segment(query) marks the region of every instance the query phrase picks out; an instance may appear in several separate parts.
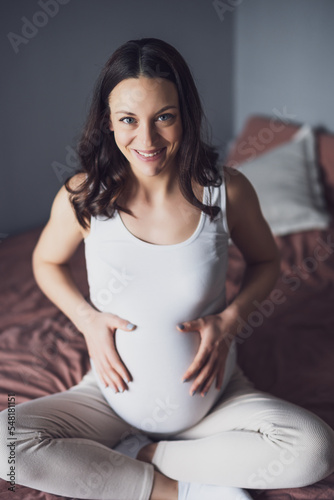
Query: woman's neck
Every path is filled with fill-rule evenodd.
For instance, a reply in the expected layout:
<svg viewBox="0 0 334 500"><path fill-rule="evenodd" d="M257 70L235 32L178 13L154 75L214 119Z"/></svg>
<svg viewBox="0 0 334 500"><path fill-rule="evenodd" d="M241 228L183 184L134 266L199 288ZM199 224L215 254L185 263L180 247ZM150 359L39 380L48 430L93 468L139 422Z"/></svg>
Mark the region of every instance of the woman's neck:
<svg viewBox="0 0 334 500"><path fill-rule="evenodd" d="M157 206L161 206L169 202L176 196L180 195L179 180L176 170L170 170L167 172L162 172L158 175L154 176L137 176L132 172L129 178L128 186L125 193L128 201L134 201L141 204L149 205L153 207Z"/></svg>

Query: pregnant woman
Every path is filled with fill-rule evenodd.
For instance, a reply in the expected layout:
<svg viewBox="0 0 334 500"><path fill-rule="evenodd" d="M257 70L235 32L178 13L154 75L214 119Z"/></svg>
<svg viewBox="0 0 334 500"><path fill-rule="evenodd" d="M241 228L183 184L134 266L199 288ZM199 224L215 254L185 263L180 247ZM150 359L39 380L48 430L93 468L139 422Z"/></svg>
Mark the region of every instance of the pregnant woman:
<svg viewBox="0 0 334 500"><path fill-rule="evenodd" d="M72 176L59 191L53 203L50 219L41 235L33 254L33 269L39 286L85 336L92 367L80 383L69 390L18 405L16 427L17 483L65 497L112 500L239 500L252 498L247 490L298 487L319 481L334 470L334 433L320 418L301 408L255 389L236 363L235 338L257 301L264 300L276 282L280 263L274 240L261 212L255 191L243 175L217 166L217 154L203 136L201 103L189 68L179 53L167 43L153 38L126 42L109 58L97 82L90 112L79 146L81 171ZM247 265L240 293L228 306L225 301L228 238L241 250ZM87 303L73 281L67 263L83 239L91 300ZM2 412L1 478L6 479L7 412Z"/></svg>

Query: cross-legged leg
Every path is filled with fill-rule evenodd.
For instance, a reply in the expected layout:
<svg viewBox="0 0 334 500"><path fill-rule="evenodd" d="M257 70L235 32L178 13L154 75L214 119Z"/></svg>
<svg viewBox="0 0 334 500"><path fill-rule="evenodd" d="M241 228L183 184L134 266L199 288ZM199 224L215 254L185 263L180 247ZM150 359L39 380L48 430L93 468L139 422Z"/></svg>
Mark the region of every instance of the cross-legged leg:
<svg viewBox="0 0 334 500"><path fill-rule="evenodd" d="M15 434L12 438L15 447L16 463L16 483L54 494L74 498L101 499L109 500L150 499L153 482L154 470L153 465L129 458L111 449L124 435L135 432L132 428L115 414L103 397L91 373L88 373L79 384L66 391L17 405L16 410ZM7 480L8 468L8 445L11 441L8 431L8 410L0 413L1 421L0 477Z"/></svg>
<svg viewBox="0 0 334 500"><path fill-rule="evenodd" d="M268 489L302 487L316 482L326 477L334 471L334 432L326 423L309 411L264 392L256 390L237 365L236 369L224 393L215 406L200 423L170 439L158 442L151 462L164 474L177 480L243 488Z"/></svg>

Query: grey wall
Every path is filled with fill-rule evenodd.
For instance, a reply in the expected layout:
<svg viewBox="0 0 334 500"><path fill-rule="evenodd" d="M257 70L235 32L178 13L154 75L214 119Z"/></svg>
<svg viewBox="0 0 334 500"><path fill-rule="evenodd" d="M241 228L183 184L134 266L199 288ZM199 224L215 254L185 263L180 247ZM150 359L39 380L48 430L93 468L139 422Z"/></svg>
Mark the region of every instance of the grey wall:
<svg viewBox="0 0 334 500"><path fill-rule="evenodd" d="M76 164L70 152L78 136L88 109L92 89L97 76L105 61L120 44L130 39L151 36L161 38L174 45L188 61L195 78L213 134L213 140L223 155L228 141L239 132L245 119L252 113L272 114L276 110L299 122L307 121L313 125L321 124L334 131L333 95L334 77L333 51L334 47L334 0L159 0L0 0L1 51L2 55L1 119L0 241L4 234L11 235L45 223L53 200L68 172L57 173L52 166L56 162L70 171ZM43 18L35 15L42 10L41 5L60 3L57 15L47 16L46 24L28 35L27 42L19 44L15 52L7 36L10 31L22 37L23 17L43 24Z"/></svg>
<svg viewBox="0 0 334 500"><path fill-rule="evenodd" d="M119 45L130 39L152 36L163 39L175 46L187 60L195 78L212 129L214 141L222 152L232 132L232 112L233 16L228 14L222 21L211 2L199 0L2 0L0 4L0 17L2 64L1 112L2 118L1 148L0 217L0 239L5 234L12 235L46 223L54 196L67 176L51 166L56 162L70 170L75 164L71 151L79 134L89 106L89 101L95 80L105 61ZM54 14L35 14L43 11L40 4L54 6L56 2L60 9ZM40 26L26 31L23 17ZM25 43L11 35L11 42L7 35L11 32L24 37Z"/></svg>
<svg viewBox="0 0 334 500"><path fill-rule="evenodd" d="M235 39L234 133L239 132L246 117L252 113L273 114L273 110L278 109L281 113L285 108L290 118L300 122L308 122L312 125L323 125L334 131L334 65L333 61L334 45L334 0L244 0L236 10Z"/></svg>

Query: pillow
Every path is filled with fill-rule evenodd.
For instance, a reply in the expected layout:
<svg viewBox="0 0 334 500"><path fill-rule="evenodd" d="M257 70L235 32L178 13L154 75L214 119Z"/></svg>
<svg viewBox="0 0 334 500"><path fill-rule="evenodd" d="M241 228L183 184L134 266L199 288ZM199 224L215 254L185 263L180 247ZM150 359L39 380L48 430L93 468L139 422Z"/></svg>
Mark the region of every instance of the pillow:
<svg viewBox="0 0 334 500"><path fill-rule="evenodd" d="M327 212L322 187L319 177L316 159L314 134L310 126L304 125L295 133L290 141L276 147L252 160L242 163L238 169L248 178L256 190L264 217L265 217L274 235L283 235L317 228L324 229L330 225L330 216Z"/></svg>

